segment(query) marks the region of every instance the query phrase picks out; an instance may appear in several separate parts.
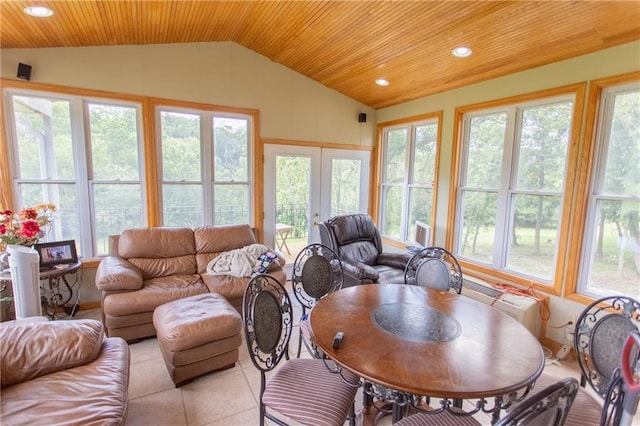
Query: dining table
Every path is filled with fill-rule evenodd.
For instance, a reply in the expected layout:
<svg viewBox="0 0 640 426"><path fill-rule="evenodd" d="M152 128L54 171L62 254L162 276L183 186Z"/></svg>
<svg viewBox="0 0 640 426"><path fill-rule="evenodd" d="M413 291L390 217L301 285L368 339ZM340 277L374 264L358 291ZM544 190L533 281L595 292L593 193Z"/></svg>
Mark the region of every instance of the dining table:
<svg viewBox="0 0 640 426"><path fill-rule="evenodd" d="M317 302L309 313L309 324L312 337L318 348L341 368L345 368L359 375L364 383L402 405L417 395L443 399L440 408L429 410L459 409L462 400L474 400L475 409L469 411L470 415L480 410L493 415L493 421L497 421L500 411L527 394L544 368L544 357L541 345L526 327L502 311L460 294L404 284L365 284L342 289L328 295ZM394 421L402 415L394 410Z"/></svg>

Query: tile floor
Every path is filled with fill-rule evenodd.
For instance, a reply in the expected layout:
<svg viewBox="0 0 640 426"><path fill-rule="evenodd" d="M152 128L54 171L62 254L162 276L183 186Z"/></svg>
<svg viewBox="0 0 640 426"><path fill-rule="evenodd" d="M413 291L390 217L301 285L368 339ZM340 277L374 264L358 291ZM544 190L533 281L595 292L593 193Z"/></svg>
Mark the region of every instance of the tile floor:
<svg viewBox="0 0 640 426"><path fill-rule="evenodd" d="M250 426L259 424L258 395L260 383L260 376L250 359L244 343L240 348L239 361L234 368L218 372L210 373L176 389L167 372L155 338L149 338L130 345L131 358L129 396L129 405L127 425L180 426ZM579 378L579 369L576 362L562 362L547 365L545 370L561 378L569 376ZM99 310L79 311L74 318L100 318ZM483 412L475 416L484 425L490 425L490 417ZM290 346L291 351L297 347L298 332L295 327ZM385 426L391 425L390 415L379 420L378 425ZM360 392L356 398L356 411L362 400Z"/></svg>

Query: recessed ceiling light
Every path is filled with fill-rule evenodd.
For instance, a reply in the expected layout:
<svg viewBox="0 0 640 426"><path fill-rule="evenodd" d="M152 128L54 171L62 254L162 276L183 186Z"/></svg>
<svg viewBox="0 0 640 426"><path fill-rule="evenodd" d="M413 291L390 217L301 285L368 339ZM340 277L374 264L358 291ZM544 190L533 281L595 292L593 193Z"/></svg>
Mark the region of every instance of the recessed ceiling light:
<svg viewBox="0 0 640 426"><path fill-rule="evenodd" d="M385 79L379 78L375 80L375 83L380 86L388 86L390 82Z"/></svg>
<svg viewBox="0 0 640 426"><path fill-rule="evenodd" d="M38 17L48 17L53 15L54 14L53 10L43 6L30 6L23 9L24 13L25 13L31 16Z"/></svg>
<svg viewBox="0 0 640 426"><path fill-rule="evenodd" d="M471 56L472 52L471 48L464 46L460 46L453 49L452 52L453 55L461 58Z"/></svg>

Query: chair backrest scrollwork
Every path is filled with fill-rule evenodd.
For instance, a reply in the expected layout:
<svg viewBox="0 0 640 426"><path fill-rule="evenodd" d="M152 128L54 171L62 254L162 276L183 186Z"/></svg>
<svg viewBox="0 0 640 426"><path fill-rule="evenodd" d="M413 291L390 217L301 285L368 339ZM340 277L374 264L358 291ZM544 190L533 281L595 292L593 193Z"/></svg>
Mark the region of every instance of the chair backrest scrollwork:
<svg viewBox="0 0 640 426"><path fill-rule="evenodd" d="M495 425L500 426L524 425L535 426L560 426L564 424L568 412L576 397L578 391L579 385L577 380L573 378L565 378L542 390L536 394L529 397L516 406L504 417L499 420Z"/></svg>
<svg viewBox="0 0 640 426"><path fill-rule="evenodd" d="M574 347L582 373L582 376L601 397L605 399L616 369L620 367L622 350L626 341L629 336L640 329L640 302L632 298L624 296L609 296L594 301L583 310L577 321L574 334ZM615 394L609 396L615 398Z"/></svg>
<svg viewBox="0 0 640 426"><path fill-rule="evenodd" d="M248 351L254 365L262 372L269 371L276 367L283 357L288 358L288 348L293 326L293 311L290 299L283 285L274 277L264 274L255 274L246 287L243 299L243 312L244 328Z"/></svg>
<svg viewBox="0 0 640 426"><path fill-rule="evenodd" d="M439 247L427 247L414 254L406 265L404 283L447 291L453 290L459 294L462 292L463 278L462 271L456 258L450 252L443 248Z"/></svg>
<svg viewBox="0 0 640 426"><path fill-rule="evenodd" d="M335 252L330 248L321 244L310 244L300 251L294 262L291 280L294 295L302 306L305 312L309 309L321 298L328 294L338 290L342 287L343 281L343 270L342 263Z"/></svg>

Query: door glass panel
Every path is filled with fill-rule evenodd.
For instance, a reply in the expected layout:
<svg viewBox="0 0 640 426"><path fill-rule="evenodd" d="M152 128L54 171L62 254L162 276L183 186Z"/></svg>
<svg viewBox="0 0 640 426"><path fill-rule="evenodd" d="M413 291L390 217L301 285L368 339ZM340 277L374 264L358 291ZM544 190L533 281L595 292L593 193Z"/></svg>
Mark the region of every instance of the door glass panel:
<svg viewBox="0 0 640 426"><path fill-rule="evenodd" d="M276 184L275 199L276 209L275 213L276 231L278 227L278 223L294 229L277 231L275 236L277 249L285 255L296 253L307 244L310 212L309 212L311 184L311 158L304 156L289 156L277 155L275 161Z"/></svg>
<svg viewBox="0 0 640 426"><path fill-rule="evenodd" d="M360 188L361 161L352 159L337 159L332 159L331 176L331 216L355 213L359 212Z"/></svg>

